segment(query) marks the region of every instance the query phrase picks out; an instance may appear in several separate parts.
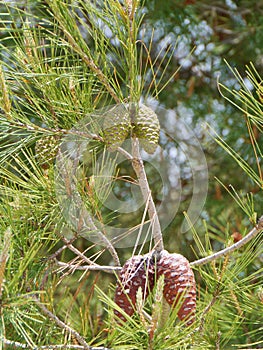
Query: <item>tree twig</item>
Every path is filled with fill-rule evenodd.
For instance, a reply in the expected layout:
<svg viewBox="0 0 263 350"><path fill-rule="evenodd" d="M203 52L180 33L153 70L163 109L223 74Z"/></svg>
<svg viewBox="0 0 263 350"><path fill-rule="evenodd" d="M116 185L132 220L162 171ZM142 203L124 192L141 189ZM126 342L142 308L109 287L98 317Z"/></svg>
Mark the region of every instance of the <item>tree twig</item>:
<svg viewBox="0 0 263 350"><path fill-rule="evenodd" d="M145 171L143 161L140 154L139 145L139 140L133 136L132 141L132 156L133 154L132 164L133 168L136 173L139 183L139 184L144 200L148 207L148 211L149 217L152 223L152 227L153 237L155 245L155 250L160 251L164 249L163 241L160 223L149 185Z"/></svg>
<svg viewBox="0 0 263 350"><path fill-rule="evenodd" d="M68 197L71 202L75 201L75 208L81 208L81 214L78 218L79 223L76 231L80 231L85 221L85 225L90 232L94 231L101 241L106 247L111 255L115 263L115 265L120 266L119 258L115 248L111 242L101 230L97 228L92 218L83 206L82 200L78 191L77 184L75 180L72 172L75 167L72 163L66 162L67 158L61 150L59 149L57 156L57 164L59 180L62 185L62 194ZM83 254L78 251L77 255L82 256L83 260L87 260L84 254ZM68 246L73 252L76 248L71 245ZM64 183L69 184L66 189ZM71 219L76 221L76 216Z"/></svg>
<svg viewBox="0 0 263 350"><path fill-rule="evenodd" d="M199 266L213 261L221 257L228 255L232 252L238 249L247 243L258 234L263 230L263 215L259 220L257 226L252 229L243 239L236 243L224 249L209 256L195 261L190 263L191 266ZM57 265L73 270L84 270L97 271L101 271L114 274L122 269L120 266L107 266L99 265L93 262L80 252L73 246L71 247L73 251L91 265L83 265L81 266L57 261Z"/></svg>
<svg viewBox="0 0 263 350"><path fill-rule="evenodd" d="M219 331L217 333L216 346L216 350L220 350L220 342L222 333Z"/></svg>
<svg viewBox="0 0 263 350"><path fill-rule="evenodd" d="M198 332L197 331L201 334L203 334L205 319L206 321L206 316L217 300L219 296L220 288L220 281L218 281L216 288L213 294L213 297L209 303L205 308L201 315L199 327L194 331Z"/></svg>
<svg viewBox="0 0 263 350"><path fill-rule="evenodd" d="M104 74L100 68L96 65L94 61L90 58L88 56L77 43L75 39L73 37L67 30L60 20L60 22L61 26L64 33L67 38L68 42L76 53L78 53L81 58L86 65L90 68L93 73L95 73L99 80L109 93L116 103L120 103L120 100L112 86L110 85L108 80L109 80ZM66 42L66 40L63 41Z"/></svg>
<svg viewBox="0 0 263 350"><path fill-rule="evenodd" d="M62 239L66 244L69 249L75 254L81 258L82 260L91 265L96 265L94 266L99 265L95 263L91 260L84 254L81 252L75 247L71 244L71 242L64 237L62 237Z"/></svg>
<svg viewBox="0 0 263 350"><path fill-rule="evenodd" d="M132 161L133 159L132 155L124 149L122 147L118 147L117 150L119 153L120 153L129 160Z"/></svg>
<svg viewBox="0 0 263 350"><path fill-rule="evenodd" d="M77 238L77 236L75 236L69 240L67 240L66 244L59 248L58 250L48 257L48 260L56 259L56 257L62 253L67 247L68 249L68 245L73 243Z"/></svg>
<svg viewBox="0 0 263 350"><path fill-rule="evenodd" d="M43 350L69 349L82 349L84 350L86 348L82 345L66 344L61 344L57 345L46 345L35 347L33 349L36 350ZM4 343L5 345L9 345L13 347L27 349L32 349L33 346L15 341L9 340L4 338L0 338L0 341ZM89 350L110 350L109 348L101 347L88 347Z"/></svg>
<svg viewBox="0 0 263 350"><path fill-rule="evenodd" d="M71 264L58 261L57 260L57 265L62 267L67 268L71 270L78 270L97 271L102 271L108 273L114 274L119 272L122 268L118 266L112 266L94 265L81 265L79 266L75 264Z"/></svg>
<svg viewBox="0 0 263 350"><path fill-rule="evenodd" d="M62 321L55 315L42 304L39 299L36 296L32 298L37 305L42 311L44 315L45 315L55 322L60 328L67 331L74 336L79 343L80 344L82 345L84 350L91 350L92 348L88 345L84 339L78 332L73 329L68 325Z"/></svg>
<svg viewBox="0 0 263 350"><path fill-rule="evenodd" d="M2 251L0 254L0 302L1 302L3 287L5 270L7 261L8 260L8 256L11 243L11 238L12 234L11 229L9 226L4 233L3 246Z"/></svg>
<svg viewBox="0 0 263 350"><path fill-rule="evenodd" d="M221 257L228 255L246 244L252 239L262 232L263 228L263 216L261 216L258 221L257 225L242 239L236 243L222 250L211 255L195 261L190 263L191 267L203 265L207 263L211 262Z"/></svg>

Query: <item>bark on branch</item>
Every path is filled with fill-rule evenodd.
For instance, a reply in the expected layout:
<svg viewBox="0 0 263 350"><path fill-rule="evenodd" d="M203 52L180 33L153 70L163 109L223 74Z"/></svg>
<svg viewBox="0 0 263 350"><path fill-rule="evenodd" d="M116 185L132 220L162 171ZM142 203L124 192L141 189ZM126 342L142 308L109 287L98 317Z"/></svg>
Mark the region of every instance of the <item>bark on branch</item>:
<svg viewBox="0 0 263 350"><path fill-rule="evenodd" d="M152 225L152 230L155 247L155 251L162 251L164 248L162 235L161 228L155 204L153 200L151 192L145 171L142 158L141 157L139 147L139 140L136 138L132 138L132 154L133 156L132 161L132 165L135 172L137 176L140 188L147 208L148 208L148 212Z"/></svg>
<svg viewBox="0 0 263 350"><path fill-rule="evenodd" d="M222 250L211 255L195 261L190 263L191 267L203 265L207 263L211 262L221 257L228 255L246 244L260 233L263 231L263 216L261 216L258 221L258 223L244 238L230 246Z"/></svg>

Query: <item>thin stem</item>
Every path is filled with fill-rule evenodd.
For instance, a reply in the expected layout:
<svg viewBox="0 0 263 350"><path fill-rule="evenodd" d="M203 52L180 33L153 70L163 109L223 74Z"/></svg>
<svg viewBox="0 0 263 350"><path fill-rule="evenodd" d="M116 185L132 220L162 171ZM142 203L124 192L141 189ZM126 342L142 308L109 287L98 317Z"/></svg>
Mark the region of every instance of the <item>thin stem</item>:
<svg viewBox="0 0 263 350"><path fill-rule="evenodd" d="M209 256L195 261L190 263L191 267L200 266L213 261L221 257L228 255L234 251L242 247L261 232L262 232L263 228L263 216L261 216L256 227L253 228L243 239L236 243L224 249ZM62 262L57 262L57 265L74 270L84 270L99 271L103 271L107 273L113 273L117 272L121 270L121 266L106 266L95 264L92 262L84 255L80 252L74 247L72 246L74 252L78 255L85 259L88 263L92 263L92 265L81 266L69 264Z"/></svg>
<svg viewBox="0 0 263 350"><path fill-rule="evenodd" d="M66 244L69 249L78 256L82 259L87 263L91 265L96 265L94 266L98 265L95 263L87 257L71 244L66 238L62 237L62 239Z"/></svg>
<svg viewBox="0 0 263 350"><path fill-rule="evenodd" d="M217 334L216 346L216 350L220 350L220 342L222 333L219 331Z"/></svg>
<svg viewBox="0 0 263 350"><path fill-rule="evenodd" d="M258 170L258 172L262 185L262 189L263 187L263 176L260 163L260 157L258 154L256 144L257 144L255 136L252 128L251 123L248 117L246 117L246 122L249 134L250 139L253 149L255 157Z"/></svg>
<svg viewBox="0 0 263 350"><path fill-rule="evenodd" d="M134 170L138 178L139 184L145 203L147 204L149 217L152 223L152 227L153 237L155 245L155 249L158 251L162 251L164 248L162 235L161 228L158 216L149 185L146 174L142 158L141 157L139 149L139 143L138 139L133 137L132 140L132 151L133 155L132 164Z"/></svg>
<svg viewBox="0 0 263 350"><path fill-rule="evenodd" d="M112 257L114 261L115 265L120 266L119 258L116 250L111 242L96 226L91 216L85 211L86 218L85 219L90 231L94 231L99 238L101 242L105 245ZM70 176L68 173L68 163L65 167L64 157L63 159L63 154L59 149L57 157L57 163L60 173L61 178L64 182L69 184L69 187L67 191L68 198L72 193L78 193L77 185L74 180L70 182ZM80 253L75 247L70 244L68 246L70 250L74 251L75 250L79 252L75 254L80 256L89 263L90 263L87 259L84 254ZM80 229L83 224L84 220L83 213L79 218L80 227L77 228ZM77 202L76 205L82 208L82 203L78 196L76 199ZM68 244L68 240L64 239L64 242ZM71 218L74 220L76 218Z"/></svg>
<svg viewBox="0 0 263 350"><path fill-rule="evenodd" d="M87 55L83 54L82 52L78 52L82 58L83 60L92 71L96 74L100 81L105 87L108 91L109 93L116 103L120 103L120 100L114 90L109 83L107 78L96 64L95 64L93 60L89 59Z"/></svg>
<svg viewBox="0 0 263 350"><path fill-rule="evenodd" d="M200 325L197 329L197 331L201 334L203 334L204 325L206 318L206 316L210 310L217 300L219 295L219 288L217 287L212 299L211 300L202 313L202 315L200 321Z"/></svg>
<svg viewBox="0 0 263 350"><path fill-rule="evenodd" d="M11 109L11 101L10 101L8 88L6 84L6 81L1 63L0 66L0 86L2 97L1 95L2 101L2 107L5 113L5 116L10 120L12 119L10 115Z"/></svg>
<svg viewBox="0 0 263 350"><path fill-rule="evenodd" d="M163 250L164 248L160 224L155 205L152 196L145 171L144 165L140 153L139 146L139 142L136 137L132 137L132 159L131 159L133 168L136 173L139 183L140 188L143 196L150 220L152 224L152 232L156 250L159 251ZM136 85L137 81L135 78L137 70L136 47L136 39L134 15L136 10L136 1L126 0L127 12L127 23L129 34L128 39L128 45L129 72L128 79L129 77L130 100L131 103L137 101L139 89ZM131 115L131 121L132 119L133 109L132 107L130 111Z"/></svg>
<svg viewBox="0 0 263 350"><path fill-rule="evenodd" d="M48 260L56 259L57 256L61 254L64 250L68 248L68 245L73 243L77 238L77 236L75 236L69 240L63 241L67 244L64 245L60 248L54 253L48 257Z"/></svg>
<svg viewBox="0 0 263 350"><path fill-rule="evenodd" d="M102 271L108 273L114 274L119 272L122 268L118 266L112 266L94 265L81 265L81 266L74 264L66 263L58 261L57 260L57 265L62 267L67 268L71 270L78 270L97 271Z"/></svg>
<svg viewBox="0 0 263 350"><path fill-rule="evenodd" d="M11 242L11 238L12 234L10 226L5 232L4 235L2 252L0 254L0 302L1 302L3 287L5 270L7 261L8 259L9 250Z"/></svg>
<svg viewBox="0 0 263 350"><path fill-rule="evenodd" d="M43 305L37 297L32 298L45 315L55 322L58 326L64 330L65 330L75 337L78 342L83 346L83 349L87 350L91 350L92 348L90 347L79 333L73 329L68 325L62 321L55 315Z"/></svg>
<svg viewBox="0 0 263 350"><path fill-rule="evenodd" d="M21 129L24 130L35 132L47 133L49 132L53 134L72 135L80 136L84 138L88 138L94 140L101 141L101 143L104 139L100 136L96 134L92 133L87 130L84 131L72 129L68 130L69 129L58 128L42 127L38 125L31 123L33 124L28 124L17 121L12 121L10 122L10 126L16 127Z"/></svg>
<svg viewBox="0 0 263 350"><path fill-rule="evenodd" d="M114 90L109 83L108 79L104 74L100 68L96 65L94 61L85 54L81 48L76 42L72 35L68 32L64 26L60 21L61 26L64 33L67 38L69 44L70 44L74 51L78 53L83 61L96 75L101 83L102 83L116 103L120 103L120 100Z"/></svg>
<svg viewBox="0 0 263 350"><path fill-rule="evenodd" d="M191 267L203 265L207 263L211 262L223 256L229 255L231 253L240 248L246 244L252 239L262 232L263 228L263 216L261 216L258 221L258 224L242 239L236 243L222 250L211 255L195 261L190 263Z"/></svg>
<svg viewBox="0 0 263 350"><path fill-rule="evenodd" d="M122 148L120 146L119 148L118 146L117 151L122 154L126 159L127 157L127 159L132 161L133 159L132 155L128 152Z"/></svg>
<svg viewBox="0 0 263 350"><path fill-rule="evenodd" d="M57 345L47 345L36 347L33 348L35 350L46 350L51 349L49 350L58 349L84 349L86 348L82 345L76 345L70 344L66 345L64 344L61 344ZM27 349L32 349L32 347L31 345L26 344L15 341L9 340L4 338L0 338L0 342L1 340L5 345L9 345L13 347ZM88 347L89 350L110 350L109 348L101 347Z"/></svg>

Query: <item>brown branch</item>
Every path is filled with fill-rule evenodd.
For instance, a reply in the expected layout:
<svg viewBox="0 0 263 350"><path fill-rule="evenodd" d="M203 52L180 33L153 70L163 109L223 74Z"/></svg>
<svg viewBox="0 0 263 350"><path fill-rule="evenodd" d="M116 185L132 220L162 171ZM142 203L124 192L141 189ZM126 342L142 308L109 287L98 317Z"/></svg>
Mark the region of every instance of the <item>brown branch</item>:
<svg viewBox="0 0 263 350"><path fill-rule="evenodd" d="M86 256L86 255L81 252L75 247L71 244L69 240L68 240L64 237L62 237L62 239L66 244L69 249L75 254L81 258L82 260L91 265L96 265L94 266L99 265L95 263L87 257Z"/></svg>
<svg viewBox="0 0 263 350"><path fill-rule="evenodd" d="M91 350L92 348L88 345L84 339L78 332L73 329L68 325L62 321L55 315L43 305L37 297L33 297L34 302L36 303L38 307L42 310L43 314L45 315L55 322L57 325L58 326L64 330L65 330L75 337L78 342L82 345L84 350Z"/></svg>
<svg viewBox="0 0 263 350"><path fill-rule="evenodd" d="M194 331L197 332L197 331L202 334L203 333L204 325L206 318L206 316L210 310L217 300L219 295L219 289L218 287L216 291L213 296L213 297L202 313L201 320L200 318L200 323L199 327Z"/></svg>
<svg viewBox="0 0 263 350"><path fill-rule="evenodd" d="M9 226L4 233L3 244L2 252L0 254L0 300L1 302L3 288L4 278L5 271L6 265L8 258L9 250L11 242L11 238L12 234L11 229Z"/></svg>
<svg viewBox="0 0 263 350"><path fill-rule="evenodd" d="M142 159L140 153L139 147L139 143L138 139L133 137L132 140L132 155L133 153L132 164L133 168L136 173L139 183L140 188L145 202L148 208L149 217L152 223L152 227L153 237L155 245L155 250L160 251L164 249L163 241L160 223L149 185L146 174Z"/></svg>
<svg viewBox="0 0 263 350"><path fill-rule="evenodd" d="M111 255L114 261L115 265L120 266L119 258L116 250L111 242L102 231L98 229L94 222L92 218L84 207L84 210L81 210L81 215L79 218L79 222L80 224L77 229L80 230L84 222L84 216L83 218L84 213L86 222L85 224L89 231L94 231L101 241L106 247ZM65 162L64 154L59 149L57 156L57 166L59 170L61 178L63 179L64 183L68 183L69 188L67 190L67 197L71 196L72 192L76 194L75 198L76 202L75 205L81 209L83 206L82 199L81 201L80 194L78 197L78 190L77 185L74 180L70 182L70 178L68 172L68 168L71 164ZM88 264L92 263L89 259L85 257L85 255L77 251L75 247L70 244L68 246L72 251L76 250L77 255L81 256ZM63 242L68 243L64 237ZM76 217L72 217L72 220L76 220Z"/></svg>
<svg viewBox="0 0 263 350"><path fill-rule="evenodd" d="M261 216L258 221L258 224L242 239L236 243L222 250L211 255L195 261L190 263L191 267L203 265L205 264L213 261L224 256L228 255L246 244L260 233L262 232L263 228L263 216Z"/></svg>
<svg viewBox="0 0 263 350"><path fill-rule="evenodd" d="M51 127L42 127L32 123L30 124L23 123L19 121L15 120L11 120L9 124L10 125L17 128L24 130L35 132L37 132L45 134L49 132L51 134L72 135L80 136L84 138L82 139L87 139L87 138L98 141L103 142L103 138L100 136L94 133L89 132L88 130L82 131L74 129L53 128Z"/></svg>
<svg viewBox="0 0 263 350"><path fill-rule="evenodd" d="M62 31L63 31L65 39L60 36L61 43L67 45L78 54L83 61L96 76L101 83L106 89L111 96L115 101L116 103L120 103L120 100L115 91L113 87L109 84L109 79L97 65L92 58L92 54L87 44L83 39L83 37L79 29L74 22L75 27L72 31L76 30L78 31L74 33L75 37L70 33L71 29L67 22L65 18L65 14L63 12L60 8L56 6L53 1L48 1L49 5L53 13L54 17L58 22ZM65 3L64 10L68 11L67 15L71 19L72 14L68 8L67 8Z"/></svg>
<svg viewBox="0 0 263 350"><path fill-rule="evenodd" d="M60 255L67 247L68 249L68 245L73 243L77 238L77 236L75 236L69 240L66 240L66 243L65 240L63 241L67 244L64 245L51 255L48 258L48 260L56 259L58 255Z"/></svg>
<svg viewBox="0 0 263 350"><path fill-rule="evenodd" d="M119 148L118 146L117 151L120 153L129 160L131 161L133 160L133 156L128 152L124 149L120 147Z"/></svg>
<svg viewBox="0 0 263 350"><path fill-rule="evenodd" d="M82 349L84 350L86 348L82 345L81 345L67 344L69 345L64 344L60 344L58 345L45 345L37 347L34 347L34 350L42 350L68 349ZM1 340L5 345L9 345L16 348L31 349L32 349L32 346L27 344L22 343L15 341L9 340L4 338L0 338L0 342ZM89 350L110 350L110 349L103 347L88 347Z"/></svg>
<svg viewBox="0 0 263 350"><path fill-rule="evenodd" d="M108 273L114 274L119 272L122 268L123 267L117 266L112 266L94 265L79 265L61 262L59 261L57 261L57 265L62 267L67 268L70 270L78 270L97 271L102 271Z"/></svg>
<svg viewBox="0 0 263 350"><path fill-rule="evenodd" d="M209 256L195 261L190 263L191 267L203 265L207 263L212 262L217 259L221 257L226 256L243 246L260 233L263 229L263 215L259 220L257 226L252 229L243 239L236 243L224 249ZM91 265L82 266L74 265L62 262L56 262L59 266L67 268L74 270L82 270L99 271L103 271L107 273L112 273L119 272L122 268L119 266L104 266L96 264L89 259L75 248L72 246L73 251Z"/></svg>
<svg viewBox="0 0 263 350"><path fill-rule="evenodd" d="M217 334L216 345L216 349L214 350L220 350L220 342L222 333L221 333L219 330Z"/></svg>

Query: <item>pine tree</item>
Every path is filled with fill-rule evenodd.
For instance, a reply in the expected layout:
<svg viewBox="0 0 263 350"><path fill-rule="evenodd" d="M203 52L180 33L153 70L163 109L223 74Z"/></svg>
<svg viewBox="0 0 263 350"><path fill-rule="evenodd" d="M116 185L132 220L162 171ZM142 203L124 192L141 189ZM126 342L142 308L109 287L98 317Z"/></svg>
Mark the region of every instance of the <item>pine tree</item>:
<svg viewBox="0 0 263 350"><path fill-rule="evenodd" d="M244 194L218 178L218 183L224 187L242 211L243 223L240 231L232 236L229 227L213 226L203 222L204 240L192 224L192 216L184 214L195 243L188 255L197 257L189 264L187 259L170 251L169 244L173 237L165 238L158 208L158 184L154 183L157 172L154 168L154 157L167 154L158 145L163 137L160 113L145 105L150 98L157 99L179 72L178 66L165 81L175 47L164 45L157 56L153 57L152 40L147 46L141 31L144 16L143 7L138 1L82 1L49 0L37 2L36 12L6 4L3 37L1 41L0 93L0 187L1 195L0 218L1 231L0 276L0 330L1 348L25 348L48 349L65 348L88 349L220 349L262 346L262 289L260 278L262 274L262 217L252 193ZM253 184L257 199L262 197L263 180L262 175L262 79L253 64L246 67L246 78L232 69L239 89L230 89L220 82L219 90L224 98L238 108L244 121L254 160L243 157L213 129L209 129L216 142L236 161L239 170ZM195 312L195 287L193 275L196 281L197 308ZM186 272L181 276L179 270L183 265ZM125 294L125 307L119 302ZM193 294L187 296L190 287ZM192 278L186 280L186 273Z"/></svg>

